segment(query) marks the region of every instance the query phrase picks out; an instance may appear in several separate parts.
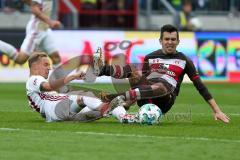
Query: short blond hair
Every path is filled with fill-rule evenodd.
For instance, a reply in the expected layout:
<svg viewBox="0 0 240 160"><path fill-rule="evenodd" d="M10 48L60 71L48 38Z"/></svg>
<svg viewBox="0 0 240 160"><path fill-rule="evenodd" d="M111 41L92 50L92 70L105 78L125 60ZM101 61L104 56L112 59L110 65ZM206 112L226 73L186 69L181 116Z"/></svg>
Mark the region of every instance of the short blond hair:
<svg viewBox="0 0 240 160"><path fill-rule="evenodd" d="M48 55L46 53L42 52L35 52L29 57L28 61L28 65L30 69L33 63L38 61L39 60L43 57L48 57Z"/></svg>

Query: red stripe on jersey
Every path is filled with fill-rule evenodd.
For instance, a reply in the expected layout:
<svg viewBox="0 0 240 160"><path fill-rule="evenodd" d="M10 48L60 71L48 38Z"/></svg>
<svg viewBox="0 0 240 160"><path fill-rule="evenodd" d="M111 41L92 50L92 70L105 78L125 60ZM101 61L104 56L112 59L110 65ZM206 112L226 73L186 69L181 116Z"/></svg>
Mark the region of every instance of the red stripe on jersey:
<svg viewBox="0 0 240 160"><path fill-rule="evenodd" d="M62 100L69 98L70 97L66 95L66 96L52 95L45 94L39 93L40 98L43 100L55 101Z"/></svg>
<svg viewBox="0 0 240 160"><path fill-rule="evenodd" d="M134 90L129 90L130 101L131 100L135 100L137 96L136 91Z"/></svg>
<svg viewBox="0 0 240 160"><path fill-rule="evenodd" d="M156 63L154 64L150 64L150 68L153 69L157 70L158 69L160 68L160 64Z"/></svg>
<svg viewBox="0 0 240 160"><path fill-rule="evenodd" d="M40 112L40 106L39 108L31 98L30 96L27 96L30 103L31 107L32 108L38 112Z"/></svg>
<svg viewBox="0 0 240 160"><path fill-rule="evenodd" d="M116 78L120 78L120 77L122 73L121 74L121 69L119 65L115 65L116 69L116 71L114 77Z"/></svg>
<svg viewBox="0 0 240 160"><path fill-rule="evenodd" d="M190 78L192 81L197 79L201 77L198 75L196 75Z"/></svg>
<svg viewBox="0 0 240 160"><path fill-rule="evenodd" d="M173 77L177 82L178 80L180 75L182 74L183 70L181 67L174 65L169 65L168 71L169 69L170 73L169 71L168 75ZM175 74L170 74L173 73Z"/></svg>

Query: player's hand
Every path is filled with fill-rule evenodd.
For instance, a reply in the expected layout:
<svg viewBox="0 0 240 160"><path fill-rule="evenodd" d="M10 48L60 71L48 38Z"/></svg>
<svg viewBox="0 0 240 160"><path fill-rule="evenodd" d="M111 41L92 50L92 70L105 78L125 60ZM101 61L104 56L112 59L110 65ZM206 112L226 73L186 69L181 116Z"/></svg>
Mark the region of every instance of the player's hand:
<svg viewBox="0 0 240 160"><path fill-rule="evenodd" d="M75 74L75 79L78 80L85 80L86 78L86 73L80 71Z"/></svg>
<svg viewBox="0 0 240 160"><path fill-rule="evenodd" d="M230 122L230 118L222 112L218 112L214 114L215 121L216 120L220 120L226 123L229 123Z"/></svg>
<svg viewBox="0 0 240 160"><path fill-rule="evenodd" d="M52 28L60 28L61 26L61 22L56 20L52 20L49 25L51 29Z"/></svg>

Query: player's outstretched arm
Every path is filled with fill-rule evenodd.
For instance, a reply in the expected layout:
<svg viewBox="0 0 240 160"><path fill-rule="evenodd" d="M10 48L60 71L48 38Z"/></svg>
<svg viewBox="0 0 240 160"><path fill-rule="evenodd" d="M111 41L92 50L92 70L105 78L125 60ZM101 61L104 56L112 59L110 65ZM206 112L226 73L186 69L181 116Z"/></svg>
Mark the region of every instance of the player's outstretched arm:
<svg viewBox="0 0 240 160"><path fill-rule="evenodd" d="M230 118L222 112L220 108L218 106L215 100L212 98L213 99L208 100L208 102L214 113L214 116L215 120L220 120L226 123L229 123L230 122Z"/></svg>
<svg viewBox="0 0 240 160"><path fill-rule="evenodd" d="M59 79L48 82L43 82L45 83L41 84L41 91L58 91L59 88L69 83L70 81L75 80L84 79L85 77L85 73L79 72L76 73L71 75L69 75Z"/></svg>
<svg viewBox="0 0 240 160"><path fill-rule="evenodd" d="M226 123L229 123L230 119L229 117L224 114L218 106L217 104L210 93L207 88L203 83L201 80L199 75L192 61L188 58L187 59L187 65L186 72L193 83L195 87L199 92L204 99L208 102L214 113L214 116L215 120L220 120Z"/></svg>
<svg viewBox="0 0 240 160"><path fill-rule="evenodd" d="M59 28L61 26L61 22L56 20L53 20L49 17L43 14L43 13L40 8L40 4L39 4L35 2L26 0L25 3L30 6L30 9L32 13L33 14L42 21L49 25L50 28Z"/></svg>

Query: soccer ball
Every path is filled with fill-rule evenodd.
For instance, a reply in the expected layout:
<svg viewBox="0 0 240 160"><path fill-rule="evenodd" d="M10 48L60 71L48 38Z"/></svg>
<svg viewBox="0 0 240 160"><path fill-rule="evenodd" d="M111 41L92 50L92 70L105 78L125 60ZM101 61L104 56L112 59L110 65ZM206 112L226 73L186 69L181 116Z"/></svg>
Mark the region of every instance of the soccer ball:
<svg viewBox="0 0 240 160"><path fill-rule="evenodd" d="M146 104L144 105L139 109L138 114L139 123L142 124L146 124L150 125L159 123L159 120L162 115L162 112L160 108L154 104Z"/></svg>

